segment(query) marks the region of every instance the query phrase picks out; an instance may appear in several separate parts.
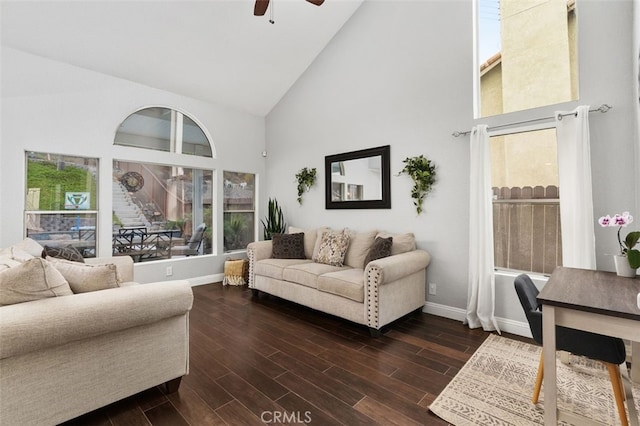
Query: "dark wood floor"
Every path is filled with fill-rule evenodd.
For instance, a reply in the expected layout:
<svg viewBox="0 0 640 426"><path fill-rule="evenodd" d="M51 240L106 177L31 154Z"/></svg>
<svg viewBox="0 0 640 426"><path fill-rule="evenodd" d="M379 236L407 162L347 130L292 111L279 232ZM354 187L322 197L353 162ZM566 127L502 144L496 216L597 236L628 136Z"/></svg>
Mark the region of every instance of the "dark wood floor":
<svg viewBox="0 0 640 426"><path fill-rule="evenodd" d="M220 283L194 287L194 306L190 316L190 374L183 379L179 392L166 395L159 386L76 419L68 424L123 425L241 425L282 424L345 425L436 425L447 424L428 412L428 406L455 375L489 334L479 330L470 330L459 322L421 313L413 313L391 324L381 338L372 338L364 327L263 294L257 300L246 287L223 287Z"/></svg>

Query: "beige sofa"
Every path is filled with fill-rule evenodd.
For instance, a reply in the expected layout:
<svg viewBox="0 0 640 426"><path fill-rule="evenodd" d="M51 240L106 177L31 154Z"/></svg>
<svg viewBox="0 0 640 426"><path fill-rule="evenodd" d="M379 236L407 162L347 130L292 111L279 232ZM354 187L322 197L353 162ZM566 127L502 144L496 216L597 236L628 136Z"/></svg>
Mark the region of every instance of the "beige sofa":
<svg viewBox="0 0 640 426"><path fill-rule="evenodd" d="M160 384L167 384L167 391L177 391L181 377L188 373L189 350L188 316L194 298L188 281L179 281L144 284L133 283L133 263L130 257L86 259L91 264L106 262L115 264L121 279L128 282L120 287L74 294L0 306L0 425L54 425L104 406Z"/></svg>
<svg viewBox="0 0 640 426"><path fill-rule="evenodd" d="M413 234L394 235L392 255L372 261L365 265L364 260L376 236L389 236L375 231L351 233L343 266L333 266L312 261L317 254L319 241L326 228L305 230L290 228L289 233L304 232L304 245L305 259L281 259L272 257L273 241L261 241L248 244L249 272L249 286L256 296L260 291L288 300L367 326L373 336L379 336L382 327L403 316L424 306L425 296L426 269L430 262L430 255L425 251L416 248Z"/></svg>

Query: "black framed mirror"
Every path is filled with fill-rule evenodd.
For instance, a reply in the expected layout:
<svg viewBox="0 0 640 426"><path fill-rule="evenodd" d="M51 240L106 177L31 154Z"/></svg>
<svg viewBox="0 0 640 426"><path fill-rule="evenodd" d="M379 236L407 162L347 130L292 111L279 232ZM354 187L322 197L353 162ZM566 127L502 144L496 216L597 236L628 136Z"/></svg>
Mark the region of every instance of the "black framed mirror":
<svg viewBox="0 0 640 426"><path fill-rule="evenodd" d="M326 209L391 209L390 180L390 145L379 147L326 156L325 161L325 201Z"/></svg>

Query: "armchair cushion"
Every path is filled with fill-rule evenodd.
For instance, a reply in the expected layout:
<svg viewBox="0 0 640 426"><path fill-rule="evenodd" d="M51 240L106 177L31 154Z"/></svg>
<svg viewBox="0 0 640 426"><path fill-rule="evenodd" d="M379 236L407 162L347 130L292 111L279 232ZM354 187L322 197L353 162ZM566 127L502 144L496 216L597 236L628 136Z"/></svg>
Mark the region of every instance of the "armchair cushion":
<svg viewBox="0 0 640 426"><path fill-rule="evenodd" d="M51 297L69 295L73 294L69 285L61 273L56 270L49 262L41 258L33 258L1 272L0 273L0 305L9 305L43 299Z"/></svg>
<svg viewBox="0 0 640 426"><path fill-rule="evenodd" d="M35 258L30 254L21 249L12 246L4 249L0 249L0 271L13 267L17 266L25 261Z"/></svg>
<svg viewBox="0 0 640 426"><path fill-rule="evenodd" d="M73 293L82 293L119 287L121 281L118 276L117 267L113 264L92 265L54 258L47 258L51 263L62 275L67 281Z"/></svg>
<svg viewBox="0 0 640 426"><path fill-rule="evenodd" d="M18 248L28 253L34 257L41 257L43 249L43 246L36 241L30 238L25 238L24 240L18 243L13 245L12 247Z"/></svg>

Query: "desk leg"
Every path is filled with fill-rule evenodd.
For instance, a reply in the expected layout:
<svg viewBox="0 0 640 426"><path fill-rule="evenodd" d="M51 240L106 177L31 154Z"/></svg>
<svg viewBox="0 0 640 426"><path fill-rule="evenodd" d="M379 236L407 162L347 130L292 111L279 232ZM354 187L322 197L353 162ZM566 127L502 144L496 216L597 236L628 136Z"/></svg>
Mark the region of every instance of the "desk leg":
<svg viewBox="0 0 640 426"><path fill-rule="evenodd" d="M544 365L544 379L543 383L544 401L544 425L557 425L557 391L556 368L556 338L555 315L555 308L550 305L544 305L543 310L543 343Z"/></svg>

